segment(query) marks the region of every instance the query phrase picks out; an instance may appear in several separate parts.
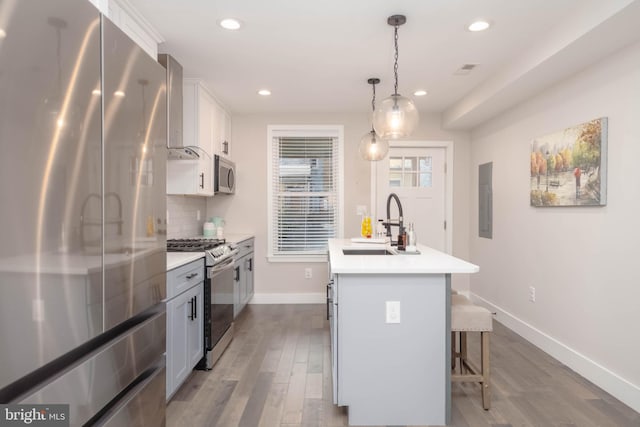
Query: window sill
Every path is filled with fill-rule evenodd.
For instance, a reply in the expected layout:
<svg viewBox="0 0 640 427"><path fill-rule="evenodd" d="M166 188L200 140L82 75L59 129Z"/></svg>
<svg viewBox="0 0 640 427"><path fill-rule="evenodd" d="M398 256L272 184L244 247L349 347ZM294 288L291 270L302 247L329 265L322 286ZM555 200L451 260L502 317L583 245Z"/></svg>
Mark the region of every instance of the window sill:
<svg viewBox="0 0 640 427"><path fill-rule="evenodd" d="M302 256L268 256L267 258L268 262L273 263L320 263L320 262L324 263L328 262L328 254L324 255Z"/></svg>

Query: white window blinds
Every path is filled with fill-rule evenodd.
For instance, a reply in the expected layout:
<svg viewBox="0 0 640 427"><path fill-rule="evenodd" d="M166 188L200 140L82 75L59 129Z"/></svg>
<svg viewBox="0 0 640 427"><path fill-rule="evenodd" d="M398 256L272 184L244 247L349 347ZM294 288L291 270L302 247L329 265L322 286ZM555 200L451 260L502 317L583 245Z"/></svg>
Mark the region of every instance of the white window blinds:
<svg viewBox="0 0 640 427"><path fill-rule="evenodd" d="M272 144L271 175L271 228L270 255L274 257L299 257L325 255L327 247L327 239L338 236L339 222L339 139L331 136L273 136Z"/></svg>

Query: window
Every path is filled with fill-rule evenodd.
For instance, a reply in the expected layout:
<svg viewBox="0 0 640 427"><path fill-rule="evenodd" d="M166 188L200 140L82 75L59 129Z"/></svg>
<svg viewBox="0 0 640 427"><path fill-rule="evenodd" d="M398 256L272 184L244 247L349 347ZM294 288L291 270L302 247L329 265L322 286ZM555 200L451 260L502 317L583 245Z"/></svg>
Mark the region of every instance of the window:
<svg viewBox="0 0 640 427"><path fill-rule="evenodd" d="M342 152L343 126L268 126L269 153L269 177L269 248L268 253L270 261L326 261L327 239L342 236L342 173L343 167Z"/></svg>
<svg viewBox="0 0 640 427"><path fill-rule="evenodd" d="M412 157L406 156L401 156L397 157L390 157L389 162L389 187L432 187L432 156L426 156Z"/></svg>

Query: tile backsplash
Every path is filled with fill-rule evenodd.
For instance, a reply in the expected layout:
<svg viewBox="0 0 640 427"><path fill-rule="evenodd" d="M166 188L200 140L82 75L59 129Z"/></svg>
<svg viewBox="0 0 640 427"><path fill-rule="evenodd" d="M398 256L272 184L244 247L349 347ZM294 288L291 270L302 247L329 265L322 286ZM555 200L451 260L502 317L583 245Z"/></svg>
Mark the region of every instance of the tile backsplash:
<svg viewBox="0 0 640 427"><path fill-rule="evenodd" d="M202 228L206 218L207 209L206 198L200 197L176 196L167 196L167 209L168 213L167 236L168 239L194 237L202 234ZM198 221L198 211L201 215Z"/></svg>

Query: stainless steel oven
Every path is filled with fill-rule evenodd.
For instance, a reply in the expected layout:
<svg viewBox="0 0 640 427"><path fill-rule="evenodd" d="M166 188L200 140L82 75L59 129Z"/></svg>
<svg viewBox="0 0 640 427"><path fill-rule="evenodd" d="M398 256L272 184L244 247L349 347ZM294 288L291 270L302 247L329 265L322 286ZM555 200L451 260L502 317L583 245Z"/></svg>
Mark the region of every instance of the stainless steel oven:
<svg viewBox="0 0 640 427"><path fill-rule="evenodd" d="M209 309L211 322L211 326L206 333L205 342L209 343L205 356L206 360L206 369L211 369L222 353L228 344L233 334L233 307L234 275L235 265L233 256L232 256L212 266L207 268L207 285L210 286L210 297Z"/></svg>
<svg viewBox="0 0 640 427"><path fill-rule="evenodd" d="M214 160L214 193L224 193L233 194L235 191L235 164L232 162L218 155L215 155Z"/></svg>

